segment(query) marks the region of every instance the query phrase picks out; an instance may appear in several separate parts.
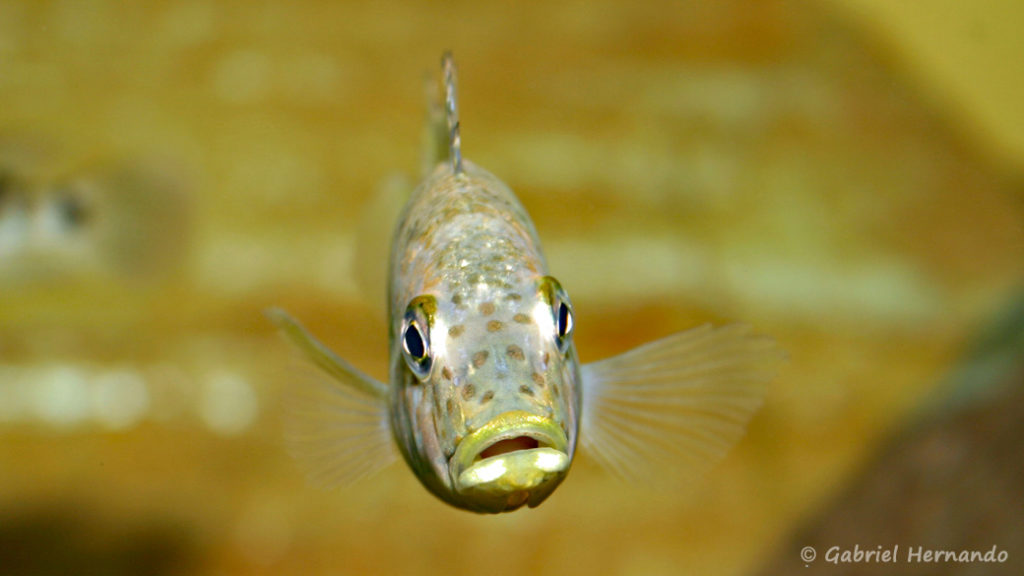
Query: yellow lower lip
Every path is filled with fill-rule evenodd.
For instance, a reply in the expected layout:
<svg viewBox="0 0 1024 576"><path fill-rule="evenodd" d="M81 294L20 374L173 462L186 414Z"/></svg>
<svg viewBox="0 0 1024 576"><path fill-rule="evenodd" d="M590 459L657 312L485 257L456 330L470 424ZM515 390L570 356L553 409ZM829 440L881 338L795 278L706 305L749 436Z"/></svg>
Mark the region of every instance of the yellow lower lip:
<svg viewBox="0 0 1024 576"><path fill-rule="evenodd" d="M568 468L567 439L563 429L550 419L522 411L514 411L500 415L462 440L451 460L451 472L454 485L459 492L485 490L489 492L504 492L528 490L547 481L551 476L564 473ZM479 454L497 442L514 438L524 436L536 439L540 447L524 450L520 450L478 460Z"/></svg>
<svg viewBox="0 0 1024 576"><path fill-rule="evenodd" d="M569 465L569 457L563 452L549 448L527 449L489 458L471 466L458 476L457 488L461 494L475 496L481 501L498 500L503 508L517 507L533 499L538 501L549 493L550 489L542 490L543 494L534 495L531 492L564 475Z"/></svg>

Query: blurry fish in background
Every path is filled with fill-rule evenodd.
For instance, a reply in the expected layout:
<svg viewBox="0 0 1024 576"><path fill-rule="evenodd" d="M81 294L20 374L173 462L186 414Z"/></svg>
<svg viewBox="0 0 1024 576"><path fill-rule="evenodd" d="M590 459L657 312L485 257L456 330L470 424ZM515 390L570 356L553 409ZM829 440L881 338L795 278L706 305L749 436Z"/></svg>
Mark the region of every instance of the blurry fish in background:
<svg viewBox="0 0 1024 576"><path fill-rule="evenodd" d="M445 94L443 115L435 105L430 116L436 138L427 138L431 172L408 199L394 234L390 259L389 296L390 385L376 381L330 351L282 310L270 310L269 316L314 363L336 379L293 382L287 435L293 453L308 466L316 480L329 484L349 481L371 474L395 459L395 446L427 489L450 505L477 512L498 513L541 504L567 476L578 441L595 460L626 480L692 479L722 457L741 435L749 419L761 404L765 384L772 378L782 354L774 341L740 325L695 328L600 362L580 365L573 340L574 312L567 291L548 272L534 225L512 191L494 176L461 156L454 64L448 54L443 60Z"/></svg>
<svg viewBox="0 0 1024 576"><path fill-rule="evenodd" d="M191 207L184 180L177 168L144 159L94 161L79 163L65 161L56 151L31 139L10 138L0 141L0 287L31 286L68 281L115 280L152 280L166 278L179 270L187 253Z"/></svg>
<svg viewBox="0 0 1024 576"><path fill-rule="evenodd" d="M179 378L171 385L165 368L145 363L143 345L129 345L125 334L133 334L158 318L161 310L152 303L167 300L167 290L177 291L189 277L184 272L192 248L190 179L178 163L149 155L96 154L69 146L64 139L9 132L0 137L0 398L0 422L40 424L69 432L94 423L107 430L126 430L153 414L177 410L159 390L177 390Z"/></svg>

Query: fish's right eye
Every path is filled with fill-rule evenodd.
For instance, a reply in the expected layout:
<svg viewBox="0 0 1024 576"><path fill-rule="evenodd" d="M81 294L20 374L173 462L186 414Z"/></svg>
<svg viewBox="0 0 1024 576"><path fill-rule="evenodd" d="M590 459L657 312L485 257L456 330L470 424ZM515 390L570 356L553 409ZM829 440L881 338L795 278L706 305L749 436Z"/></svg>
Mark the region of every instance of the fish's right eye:
<svg viewBox="0 0 1024 576"><path fill-rule="evenodd" d="M415 299L409 304L404 317L400 334L403 356L409 368L420 381L428 380L431 370L433 361L430 343L429 329L432 313L434 309L432 296L422 296Z"/></svg>
<svg viewBox="0 0 1024 576"><path fill-rule="evenodd" d="M403 355L409 368L419 380L426 380L430 373L432 363L427 335L424 331L419 321L415 318L407 319L404 323L402 337L402 345Z"/></svg>
<svg viewBox="0 0 1024 576"><path fill-rule="evenodd" d="M405 353L409 355L414 361L422 361L426 356L426 345L423 336L417 323L414 321L409 323L406 329L403 341Z"/></svg>

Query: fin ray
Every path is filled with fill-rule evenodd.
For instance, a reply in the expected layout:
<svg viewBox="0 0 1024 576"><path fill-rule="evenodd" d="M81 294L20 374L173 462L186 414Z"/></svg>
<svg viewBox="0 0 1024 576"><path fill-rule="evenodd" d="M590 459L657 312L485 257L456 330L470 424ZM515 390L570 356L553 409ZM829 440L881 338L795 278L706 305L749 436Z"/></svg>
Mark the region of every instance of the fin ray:
<svg viewBox="0 0 1024 576"><path fill-rule="evenodd" d="M397 459L388 421L385 385L360 371L336 355L320 342L297 321L281 309L270 309L266 314L283 333L319 370L315 370L307 364L297 371L295 382L288 388L285 399L284 436L288 451L301 465L315 484L328 486L351 483L377 472Z"/></svg>
<svg viewBox="0 0 1024 576"><path fill-rule="evenodd" d="M722 458L741 436L749 419L762 402L765 385L774 375L784 355L772 339L754 334L746 325L730 325L717 328L705 325L642 346L618 356L582 366L583 395L581 444L586 452L612 473L625 479L643 481L665 476L678 480L695 479Z"/></svg>
<svg viewBox="0 0 1024 576"><path fill-rule="evenodd" d="M449 139L449 160L452 173L456 175L462 174L463 168L461 149L460 124L458 110L456 69L452 52L446 52L442 58L442 64L444 91L445 115L447 123Z"/></svg>
<svg viewBox="0 0 1024 576"><path fill-rule="evenodd" d="M272 308L266 311L267 316L293 344L297 347L316 365L336 379L373 397L384 398L386 394L386 385L365 374L340 357L320 342L311 334L295 319L286 312L278 308Z"/></svg>
<svg viewBox="0 0 1024 576"><path fill-rule="evenodd" d="M444 110L441 103L437 84L432 75L426 75L425 80L425 91L427 104L426 115L422 134L420 180L422 181L428 178L437 166L448 159L450 153L449 146L449 134Z"/></svg>

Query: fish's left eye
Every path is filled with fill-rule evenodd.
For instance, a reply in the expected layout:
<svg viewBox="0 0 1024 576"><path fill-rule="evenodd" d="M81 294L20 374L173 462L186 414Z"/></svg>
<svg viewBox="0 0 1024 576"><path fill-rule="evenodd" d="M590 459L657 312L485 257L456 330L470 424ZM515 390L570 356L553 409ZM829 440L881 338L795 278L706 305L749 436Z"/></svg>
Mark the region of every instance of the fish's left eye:
<svg viewBox="0 0 1024 576"><path fill-rule="evenodd" d="M564 354L567 352L574 324L573 313L570 305L565 298L564 294L561 294L554 308L556 331L556 342L561 353Z"/></svg>
<svg viewBox="0 0 1024 576"><path fill-rule="evenodd" d="M568 350L574 326L573 310L567 294L555 278L546 275L540 282L540 288L541 294L550 306L555 330L555 340L560 353L565 354Z"/></svg>
<svg viewBox="0 0 1024 576"><path fill-rule="evenodd" d="M572 312L567 303L563 301L560 301L558 306L557 317L557 329L559 338L565 338L569 336L573 328L573 319Z"/></svg>

